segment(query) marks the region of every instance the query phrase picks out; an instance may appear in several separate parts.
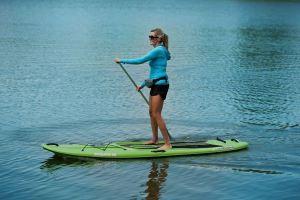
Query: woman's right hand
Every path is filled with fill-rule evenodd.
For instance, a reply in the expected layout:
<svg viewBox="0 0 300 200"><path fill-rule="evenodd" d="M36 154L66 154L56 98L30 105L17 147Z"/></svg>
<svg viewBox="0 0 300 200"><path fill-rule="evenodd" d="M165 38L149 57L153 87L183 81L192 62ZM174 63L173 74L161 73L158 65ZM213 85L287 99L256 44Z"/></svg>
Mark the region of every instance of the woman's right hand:
<svg viewBox="0 0 300 200"><path fill-rule="evenodd" d="M120 59L119 58L115 58L114 61L114 62L119 63L120 63Z"/></svg>

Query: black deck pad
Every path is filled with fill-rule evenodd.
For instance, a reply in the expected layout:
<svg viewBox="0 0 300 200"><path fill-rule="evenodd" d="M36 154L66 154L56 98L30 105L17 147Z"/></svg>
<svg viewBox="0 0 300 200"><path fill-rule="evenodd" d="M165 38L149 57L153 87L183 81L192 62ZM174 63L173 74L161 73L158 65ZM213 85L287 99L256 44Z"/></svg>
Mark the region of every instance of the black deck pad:
<svg viewBox="0 0 300 200"><path fill-rule="evenodd" d="M174 148L206 148L221 147L218 145L214 145L206 143L207 142L177 142L171 143L173 149ZM160 147L160 146L156 144L154 145L144 144L146 145L140 144L135 144L137 145L131 144L127 144L129 145L121 145L123 146L131 148L140 149L156 149Z"/></svg>

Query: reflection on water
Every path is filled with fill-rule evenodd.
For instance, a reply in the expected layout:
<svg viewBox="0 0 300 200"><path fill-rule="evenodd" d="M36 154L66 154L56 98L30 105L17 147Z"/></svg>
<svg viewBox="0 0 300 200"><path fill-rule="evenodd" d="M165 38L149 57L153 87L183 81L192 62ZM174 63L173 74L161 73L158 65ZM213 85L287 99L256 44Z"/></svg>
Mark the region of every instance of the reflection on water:
<svg viewBox="0 0 300 200"><path fill-rule="evenodd" d="M41 164L40 169L44 170L48 172L52 172L60 169L67 166L70 167L88 166L92 166L101 161L98 160L98 161L94 159L84 158L77 159L79 158L66 157L58 156L54 155L43 162Z"/></svg>
<svg viewBox="0 0 300 200"><path fill-rule="evenodd" d="M160 198L162 187L163 189L164 184L166 181L168 175L167 171L169 167L169 161L168 159L164 159L161 163L154 160L152 160L152 162L149 174L148 176L147 187L145 191L146 195L147 193L146 199L149 200L156 200Z"/></svg>
<svg viewBox="0 0 300 200"><path fill-rule="evenodd" d="M143 193L146 199L153 200L157 200L161 198L162 190L165 185L166 180L167 180L169 164L169 158L164 158L162 159L150 159L152 160L144 159L141 160L147 164L150 164L147 178L141 186L146 187ZM124 160L102 160L90 158L78 158L57 156L55 155L41 163L40 169L45 171L51 173L57 170L63 169L66 167L71 167L79 169L82 167L86 168L86 167L90 168L95 166L102 162L106 163L113 162L117 163L120 162L128 162L132 164L138 161L134 159ZM114 176L118 176L117 174ZM115 177L110 177L113 178Z"/></svg>

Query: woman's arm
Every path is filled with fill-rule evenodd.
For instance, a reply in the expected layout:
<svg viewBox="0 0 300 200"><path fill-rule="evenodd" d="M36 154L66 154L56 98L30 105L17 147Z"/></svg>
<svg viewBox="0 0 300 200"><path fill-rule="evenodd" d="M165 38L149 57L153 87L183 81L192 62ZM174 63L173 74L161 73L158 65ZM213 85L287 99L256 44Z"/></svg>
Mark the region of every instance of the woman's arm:
<svg viewBox="0 0 300 200"><path fill-rule="evenodd" d="M159 57L160 53L159 49L157 48L155 48L152 50L144 56L139 58L131 59L121 59L120 62L124 64L141 64L154 59L158 57Z"/></svg>

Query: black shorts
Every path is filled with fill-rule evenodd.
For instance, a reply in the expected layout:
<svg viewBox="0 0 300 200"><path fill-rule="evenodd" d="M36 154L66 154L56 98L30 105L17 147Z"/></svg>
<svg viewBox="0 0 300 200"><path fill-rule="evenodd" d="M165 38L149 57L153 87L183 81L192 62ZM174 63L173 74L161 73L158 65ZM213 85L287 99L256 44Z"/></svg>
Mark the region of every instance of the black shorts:
<svg viewBox="0 0 300 200"><path fill-rule="evenodd" d="M155 85L151 87L150 94L152 96L160 95L163 101L164 99L165 101L168 91L169 87L169 83L168 85Z"/></svg>

